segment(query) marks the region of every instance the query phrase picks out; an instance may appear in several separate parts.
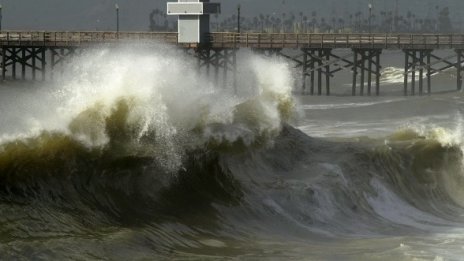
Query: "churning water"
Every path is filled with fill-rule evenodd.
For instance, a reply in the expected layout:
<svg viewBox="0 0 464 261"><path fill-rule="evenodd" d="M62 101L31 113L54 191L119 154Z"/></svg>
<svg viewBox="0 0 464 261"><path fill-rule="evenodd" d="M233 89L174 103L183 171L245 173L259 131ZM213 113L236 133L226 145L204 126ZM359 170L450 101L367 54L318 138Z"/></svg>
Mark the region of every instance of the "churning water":
<svg viewBox="0 0 464 261"><path fill-rule="evenodd" d="M277 59L267 59L245 54L241 57L237 96L229 83L218 86L211 80L198 74L193 59L161 46L154 50L95 50L76 58L66 66L63 75L53 82L19 84L7 83L0 86L0 259L68 260L224 259L395 260L460 260L464 255L464 195L462 94L453 92L427 97L407 98L387 94L383 98L349 97L292 97L295 76L287 63ZM383 77L384 84L395 84L398 76L394 68L386 68ZM451 77L440 76L435 84L447 85ZM341 93L348 86L338 84Z"/></svg>

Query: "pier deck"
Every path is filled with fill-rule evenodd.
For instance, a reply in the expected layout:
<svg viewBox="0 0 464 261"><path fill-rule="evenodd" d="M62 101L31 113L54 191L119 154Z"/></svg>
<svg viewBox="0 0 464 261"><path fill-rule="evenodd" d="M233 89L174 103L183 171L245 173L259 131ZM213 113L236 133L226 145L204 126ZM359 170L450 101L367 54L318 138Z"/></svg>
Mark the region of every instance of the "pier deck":
<svg viewBox="0 0 464 261"><path fill-rule="evenodd" d="M339 48L390 49L394 50L405 49L464 49L464 34L332 34L258 33L220 33L209 33L209 42L207 46L211 48L242 48L265 49L291 48L295 49L308 48L334 49ZM136 41L143 43L158 42L177 45L177 33L163 32L69 32L38 32L16 31L5 31L0 33L0 46L37 46L50 47L85 46L99 44L108 44L121 42ZM194 45L180 45L184 47L199 47Z"/></svg>

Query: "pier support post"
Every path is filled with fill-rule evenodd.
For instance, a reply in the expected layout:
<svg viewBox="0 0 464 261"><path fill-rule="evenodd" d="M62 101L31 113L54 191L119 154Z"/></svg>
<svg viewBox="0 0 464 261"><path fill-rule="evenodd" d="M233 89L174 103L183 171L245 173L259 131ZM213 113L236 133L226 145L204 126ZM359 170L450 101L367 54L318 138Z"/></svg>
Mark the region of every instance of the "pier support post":
<svg viewBox="0 0 464 261"><path fill-rule="evenodd" d="M18 60L18 57L16 48L12 48L11 53L10 59L11 59L12 73L12 77L15 81L16 79L16 64Z"/></svg>
<svg viewBox="0 0 464 261"><path fill-rule="evenodd" d="M428 50L427 54L427 91L428 95L431 95L431 74L432 76L431 69L431 50Z"/></svg>
<svg viewBox="0 0 464 261"><path fill-rule="evenodd" d="M206 52L207 61L206 66L206 74L208 77L209 79L210 73L211 57L211 50L209 49L207 49Z"/></svg>
<svg viewBox="0 0 464 261"><path fill-rule="evenodd" d="M321 59L322 55L322 51L320 48L318 51L317 62L318 66L317 73L318 80L317 78L317 95L320 96L322 95L322 61Z"/></svg>
<svg viewBox="0 0 464 261"><path fill-rule="evenodd" d="M323 94L323 81L325 81L325 90L326 95L330 95L330 77L332 76L331 67L330 68L331 63L330 59L332 54L332 49L324 49L306 48L301 50L302 54L302 60L283 55L281 55L285 57L293 60L297 63L297 67L300 66L302 67L302 84L303 94L306 90L306 82L307 76L310 76L310 95L315 95L315 83L317 79L317 95L320 96ZM323 80L323 74L326 75Z"/></svg>
<svg viewBox="0 0 464 261"><path fill-rule="evenodd" d="M37 70L36 63L36 57L35 48L31 48L31 52L32 66L32 79L35 80L36 80L36 68Z"/></svg>
<svg viewBox="0 0 464 261"><path fill-rule="evenodd" d="M46 79L46 50L45 48L41 48L41 69L42 77L42 81L45 81Z"/></svg>
<svg viewBox="0 0 464 261"><path fill-rule="evenodd" d="M352 96L356 96L357 82L358 66L358 54L357 50L353 50L354 54L353 65L353 73L352 90Z"/></svg>
<svg viewBox="0 0 464 261"><path fill-rule="evenodd" d="M368 96L371 96L372 77L372 61L373 57L370 57L368 61L368 77L367 81L368 87Z"/></svg>
<svg viewBox="0 0 464 261"><path fill-rule="evenodd" d="M353 76L352 95L356 96L358 69L360 70L360 94L362 97L365 93L365 84L367 80L367 96L368 95L372 95L372 77L374 74L376 86L376 95L380 95L380 68L381 70L380 61L380 55L382 51L381 49L353 49L354 59L352 64L353 68ZM366 72L367 74L367 79L366 78Z"/></svg>
<svg viewBox="0 0 464 261"><path fill-rule="evenodd" d="M409 52L408 50L404 50L405 54L404 75L404 96L407 96L408 94L408 84L409 70L410 66L409 61Z"/></svg>
<svg viewBox="0 0 464 261"><path fill-rule="evenodd" d="M197 58L197 63L199 74L202 68L205 68L205 73L209 78L212 66L214 70L214 82L217 87L219 83L219 73L222 68L222 75L223 85L225 89L227 87L228 81L229 72L231 72L233 77L232 83L235 93L237 93L237 82L237 56L238 48L216 48L204 47L195 49L193 55ZM186 53L188 54L190 50L186 49Z"/></svg>
<svg viewBox="0 0 464 261"><path fill-rule="evenodd" d="M302 74L302 94L304 95L306 91L306 81L308 66L308 54L306 50L302 50L303 52L303 57Z"/></svg>
<svg viewBox="0 0 464 261"><path fill-rule="evenodd" d="M329 96L330 96L330 78L331 74L329 60L330 62L330 50L325 50L326 62L325 68L326 84L326 95Z"/></svg>
<svg viewBox="0 0 464 261"><path fill-rule="evenodd" d="M376 96L379 96L380 94L380 79L381 75L380 70L381 66L380 65L380 52L379 50L376 54L376 75L375 73L376 79Z"/></svg>
<svg viewBox="0 0 464 261"><path fill-rule="evenodd" d="M22 48L21 53L21 79L24 80L26 79L26 67L27 59L26 52L26 48Z"/></svg>
<svg viewBox="0 0 464 261"><path fill-rule="evenodd" d="M6 49L4 46L1 50L2 56L2 79L3 81L6 80L6 60L7 62L6 53Z"/></svg>
<svg viewBox="0 0 464 261"><path fill-rule="evenodd" d="M457 56L457 62L456 67L457 71L456 76L457 74L457 90L460 91L462 90L462 73L463 51L459 49L460 50L456 50Z"/></svg>
<svg viewBox="0 0 464 261"><path fill-rule="evenodd" d="M233 79L233 83L234 93L236 94L238 93L237 78L237 49L234 48L231 52L232 52L232 65Z"/></svg>
<svg viewBox="0 0 464 261"><path fill-rule="evenodd" d="M214 49L213 52L212 62L214 67L214 76L215 86L218 86L219 82L219 75L220 61L220 57L221 53L220 50Z"/></svg>
<svg viewBox="0 0 464 261"><path fill-rule="evenodd" d="M412 52L412 62L411 67L412 73L411 71L412 76L411 81L411 95L413 96L415 95L415 91L416 75L416 66L417 60L416 55L417 57L417 52L418 51L414 50Z"/></svg>
<svg viewBox="0 0 464 261"><path fill-rule="evenodd" d="M63 75L64 73L64 62L63 60L65 56L65 50L64 48L60 48L60 59L61 63L60 70L60 74Z"/></svg>
<svg viewBox="0 0 464 261"><path fill-rule="evenodd" d="M301 53L297 54L287 54L279 50L278 53L279 56L287 59L295 64L295 68L301 68L301 86L303 94L307 94L308 85L307 81L309 76L309 95L316 95L320 96L324 94L328 96L331 94L330 80L334 73L349 67L350 66L340 66L338 62L342 62L352 64L344 57L340 57L332 53L332 48L301 48ZM332 70L332 65L338 66L338 69ZM325 93L323 90L323 83L325 83ZM315 88L317 84L317 91Z"/></svg>
<svg viewBox="0 0 464 261"><path fill-rule="evenodd" d="M310 78L310 95L314 95L315 81L315 59L313 58L315 54L315 52L316 51L312 50L310 52L311 61L310 62L310 71L311 69Z"/></svg>
<svg viewBox="0 0 464 261"><path fill-rule="evenodd" d="M297 66L302 66L302 91L305 95L307 86L306 82L308 75L310 78L310 87L309 94L313 96L316 92L315 85L317 79L317 95L321 96L323 92L322 90L323 76L321 75L325 74L326 95L330 95L330 78L331 74L330 69L330 63L331 49L315 49L301 48L302 56L302 60L283 55L284 56L293 60L298 63Z"/></svg>
<svg viewBox="0 0 464 261"><path fill-rule="evenodd" d="M364 92L365 76L365 62L366 58L365 56L365 52L363 49L360 53L361 59L360 63L361 65L361 71L360 88L360 95L363 96L364 96Z"/></svg>
<svg viewBox="0 0 464 261"><path fill-rule="evenodd" d="M424 52L422 49L419 54L419 61L420 65L419 70L419 95L422 96L423 94L423 80L424 64L425 66L424 59Z"/></svg>
<svg viewBox="0 0 464 261"><path fill-rule="evenodd" d="M51 53L50 56L51 54L50 60L51 58L50 73L50 77L53 81L54 77L54 71L56 63L55 60L56 54L56 50L54 49L50 49Z"/></svg>
<svg viewBox="0 0 464 261"><path fill-rule="evenodd" d="M196 59L197 57L197 73L200 74L201 74L201 69L202 65L201 60L201 55L202 54L198 53Z"/></svg>
<svg viewBox="0 0 464 261"><path fill-rule="evenodd" d="M223 87L226 88L227 84L228 68L229 62L228 64L229 57L229 53L228 49L224 49L226 50L223 50L223 62L222 60L223 68Z"/></svg>
<svg viewBox="0 0 464 261"><path fill-rule="evenodd" d="M431 92L431 80L432 70L431 65L432 49L404 49L405 56L404 77L404 94L406 97L409 93L408 86L409 88L409 75L411 75L411 89L410 94L414 96L416 93L416 80L418 81L419 89L419 95L424 95L424 70L426 70L427 86L427 93L430 94ZM442 62L449 63L446 59L440 59L440 57L438 62ZM416 79L417 71L419 79ZM434 56L435 58L439 57Z"/></svg>

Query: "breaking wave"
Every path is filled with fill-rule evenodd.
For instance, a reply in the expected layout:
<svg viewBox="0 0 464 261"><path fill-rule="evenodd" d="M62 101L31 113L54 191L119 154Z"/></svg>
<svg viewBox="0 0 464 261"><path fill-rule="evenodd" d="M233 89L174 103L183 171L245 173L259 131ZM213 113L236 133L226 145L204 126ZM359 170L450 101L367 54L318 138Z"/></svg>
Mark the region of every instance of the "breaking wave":
<svg viewBox="0 0 464 261"><path fill-rule="evenodd" d="M249 57L240 67L237 93L233 92L232 82L220 88L207 78L199 76L189 58L168 49L158 51L96 50L72 61L60 81L34 91L38 101L19 106L19 116L3 118L0 163L0 257L7 259L41 257L45 258L126 259L189 257L203 258L220 256L263 257L276 255L274 242L329 242L335 239L372 238L440 233L447 229L462 228L464 171L461 132L437 128L405 128L381 139L362 138L339 141L311 138L290 125L296 105L291 96L292 79L287 65L277 60ZM293 258L293 245L280 258Z"/></svg>
<svg viewBox="0 0 464 261"><path fill-rule="evenodd" d="M404 83L404 68L392 67L387 67L383 69L382 68L381 75L381 79L380 77L381 84L393 84ZM433 74L432 77L437 78L444 80L443 79L455 78L456 73L453 69L449 69L439 74ZM409 75L409 82L411 82L412 76L413 75ZM426 73L425 72L422 79L426 79ZM416 76L418 80L419 74L420 73L416 72Z"/></svg>

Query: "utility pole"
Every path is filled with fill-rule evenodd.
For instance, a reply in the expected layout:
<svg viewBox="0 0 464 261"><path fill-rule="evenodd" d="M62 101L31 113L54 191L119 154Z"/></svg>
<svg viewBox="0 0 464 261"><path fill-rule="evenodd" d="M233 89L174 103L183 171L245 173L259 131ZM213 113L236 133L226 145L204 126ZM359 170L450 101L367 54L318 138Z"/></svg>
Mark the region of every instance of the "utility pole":
<svg viewBox="0 0 464 261"><path fill-rule="evenodd" d="M237 8L237 32L240 33L241 31L241 21L240 23L241 17L240 17L241 15L241 8L240 3Z"/></svg>

